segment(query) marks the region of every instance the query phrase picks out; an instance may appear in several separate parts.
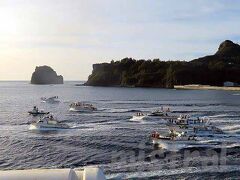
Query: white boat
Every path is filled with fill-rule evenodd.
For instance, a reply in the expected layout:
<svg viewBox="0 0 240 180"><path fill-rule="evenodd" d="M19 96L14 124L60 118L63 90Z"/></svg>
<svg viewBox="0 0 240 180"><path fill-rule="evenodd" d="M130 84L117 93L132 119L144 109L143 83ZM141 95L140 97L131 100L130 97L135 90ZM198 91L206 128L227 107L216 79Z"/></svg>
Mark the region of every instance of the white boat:
<svg viewBox="0 0 240 180"><path fill-rule="evenodd" d="M196 137L193 135L187 135L187 133L183 132L180 133L173 130L170 130L169 135L165 136L161 136L158 132L153 132L151 135L152 144L157 145L164 149L172 150L181 149L187 147L191 145L195 145L198 144Z"/></svg>
<svg viewBox="0 0 240 180"><path fill-rule="evenodd" d="M194 118L192 116L192 118L188 115L180 115L179 118L175 119L175 120L173 119L169 119L167 123L168 126L173 127L179 127L183 129L186 129L196 127L206 126L211 125L210 120L207 118L198 118L200 117Z"/></svg>
<svg viewBox="0 0 240 180"><path fill-rule="evenodd" d="M97 110L98 109L91 104L79 102L75 102L77 103L72 103L70 106L70 107L69 111L76 112L92 112Z"/></svg>
<svg viewBox="0 0 240 180"><path fill-rule="evenodd" d="M199 136L212 136L221 135L225 134L222 130L214 126L204 126L200 127L194 127L193 130L192 134Z"/></svg>
<svg viewBox="0 0 240 180"><path fill-rule="evenodd" d="M70 169L45 169L41 168L37 169L14 170L1 170L0 173L0 179L3 180L106 180L106 177L102 169L97 167L82 167L84 168Z"/></svg>
<svg viewBox="0 0 240 180"><path fill-rule="evenodd" d="M135 114L135 116L134 114L130 120L133 121L140 121L144 120L147 116L140 112L138 113Z"/></svg>
<svg viewBox="0 0 240 180"><path fill-rule="evenodd" d="M44 110L40 110L35 106L34 105L33 110L27 112L29 113L29 114L34 116L43 115L49 114L49 112L45 112Z"/></svg>
<svg viewBox="0 0 240 180"><path fill-rule="evenodd" d="M66 129L70 128L67 124L59 123L56 119L55 120L51 114L50 116L48 116L41 118L35 123L31 123L29 129L30 130L38 130L42 131L46 130L47 131L51 130Z"/></svg>
<svg viewBox="0 0 240 180"><path fill-rule="evenodd" d="M170 108L165 108L161 107L161 109L158 109L154 111L147 115L150 116L155 116L159 117L163 119L177 119L177 116L172 115L171 112Z"/></svg>
<svg viewBox="0 0 240 180"><path fill-rule="evenodd" d="M167 112L159 111L161 110L157 110L152 112L147 116L154 116L167 117L169 116Z"/></svg>
<svg viewBox="0 0 240 180"><path fill-rule="evenodd" d="M169 114L167 113L171 112L170 109L171 108L165 108L161 107L161 109L158 109L153 111L148 115L151 116L164 116Z"/></svg>
<svg viewBox="0 0 240 180"><path fill-rule="evenodd" d="M58 96L51 96L53 97L45 98L47 97L42 97L41 99L43 103L57 103L61 102L58 100Z"/></svg>

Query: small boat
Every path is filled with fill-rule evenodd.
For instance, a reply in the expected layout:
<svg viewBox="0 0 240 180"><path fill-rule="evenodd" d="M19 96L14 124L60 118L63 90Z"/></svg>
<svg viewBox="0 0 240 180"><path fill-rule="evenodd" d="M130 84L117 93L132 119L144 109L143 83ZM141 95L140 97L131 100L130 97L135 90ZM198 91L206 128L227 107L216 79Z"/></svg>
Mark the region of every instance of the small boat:
<svg viewBox="0 0 240 180"><path fill-rule="evenodd" d="M171 112L170 108L165 108L161 107L161 109L158 109L154 111L147 115L150 116L154 116L159 117L163 119L177 119L177 116L173 116L171 113Z"/></svg>
<svg viewBox="0 0 240 180"><path fill-rule="evenodd" d="M161 107L161 109L157 109L157 110L151 112L148 116L168 116L168 114L170 111L171 113L170 108L165 108Z"/></svg>
<svg viewBox="0 0 240 180"><path fill-rule="evenodd" d="M200 117L194 118L192 116L192 118L188 115L180 115L176 120L172 119L169 119L167 123L168 126L173 127L179 127L183 129L186 129L195 127L211 125L210 120L207 118L198 118Z"/></svg>
<svg viewBox="0 0 240 180"><path fill-rule="evenodd" d="M152 112L147 116L157 116L164 117L168 117L168 113L167 112L163 112L159 110L157 110Z"/></svg>
<svg viewBox="0 0 240 180"><path fill-rule="evenodd" d="M190 145L193 145L198 144L196 137L197 136L191 135L187 135L187 133L185 132L179 132L172 130L170 130L169 134L166 136L161 136L160 133L156 132L153 132L151 135L152 143L161 147L164 149L174 150L184 148Z"/></svg>
<svg viewBox="0 0 240 180"><path fill-rule="evenodd" d="M69 129L70 127L66 124L61 123L59 122L55 119L54 119L52 115L48 116L46 116L42 118L41 118L35 123L31 123L29 129L30 130L38 130L42 131L47 130L45 131L63 129Z"/></svg>
<svg viewBox="0 0 240 180"><path fill-rule="evenodd" d="M225 134L224 131L223 131L220 129L214 126L204 126L200 127L194 127L193 130L193 134L199 136L210 136L221 135Z"/></svg>
<svg viewBox="0 0 240 180"><path fill-rule="evenodd" d="M58 100L58 96L51 96L53 97L45 98L47 97L42 97L41 99L43 103L57 103L61 102Z"/></svg>
<svg viewBox="0 0 240 180"><path fill-rule="evenodd" d="M42 110L40 110L35 106L34 105L33 110L27 112L29 113L29 114L34 116L43 115L49 114L49 112L46 112Z"/></svg>
<svg viewBox="0 0 240 180"><path fill-rule="evenodd" d="M76 112L92 112L97 110L98 109L91 104L80 102L75 102L77 103L72 103L70 106L70 107L69 111Z"/></svg>
<svg viewBox="0 0 240 180"><path fill-rule="evenodd" d="M133 116L132 117L130 120L133 121L139 121L144 120L147 116L142 113L143 112L139 112L137 113Z"/></svg>

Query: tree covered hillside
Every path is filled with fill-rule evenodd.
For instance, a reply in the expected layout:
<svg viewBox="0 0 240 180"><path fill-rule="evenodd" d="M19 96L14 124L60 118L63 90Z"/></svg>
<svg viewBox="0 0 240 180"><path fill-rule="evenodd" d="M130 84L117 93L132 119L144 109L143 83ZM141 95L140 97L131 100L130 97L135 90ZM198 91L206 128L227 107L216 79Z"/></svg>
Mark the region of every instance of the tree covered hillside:
<svg viewBox="0 0 240 180"><path fill-rule="evenodd" d="M120 86L143 87L162 87L171 88L175 85L198 84L202 84L222 86L224 81L230 81L240 83L240 46L226 39L219 47L218 51L214 55L208 56L193 60L189 62L183 61L162 61L158 59L150 60L136 60L128 57L118 61L111 61L111 63L94 64L92 73L89 77L85 85L98 86Z"/></svg>

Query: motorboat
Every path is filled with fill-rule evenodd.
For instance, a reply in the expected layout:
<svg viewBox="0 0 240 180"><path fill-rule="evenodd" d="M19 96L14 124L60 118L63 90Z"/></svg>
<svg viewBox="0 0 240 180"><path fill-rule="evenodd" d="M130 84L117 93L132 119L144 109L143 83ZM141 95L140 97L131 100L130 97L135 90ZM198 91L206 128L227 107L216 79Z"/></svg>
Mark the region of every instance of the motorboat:
<svg viewBox="0 0 240 180"><path fill-rule="evenodd" d="M192 134L199 136L210 136L221 135L225 134L224 131L216 127L211 125L212 126L210 126L194 127L193 130Z"/></svg>
<svg viewBox="0 0 240 180"><path fill-rule="evenodd" d="M173 120L175 119L169 119L167 123L168 126L173 127L179 127L183 129L186 129L195 127L206 126L211 125L210 121L209 119L205 117L204 118L196 117L198 118L191 117L188 115L180 115L177 119Z"/></svg>
<svg viewBox="0 0 240 180"><path fill-rule="evenodd" d="M159 111L161 110L156 110L152 112L147 116L157 116L164 117L168 117L168 113L167 112Z"/></svg>
<svg viewBox="0 0 240 180"><path fill-rule="evenodd" d="M27 112L29 113L29 114L34 116L43 115L49 114L49 112L45 112L44 110L40 110L35 106L34 105L33 110Z"/></svg>
<svg viewBox="0 0 240 180"><path fill-rule="evenodd" d="M153 144L156 145L160 146L161 148L166 149L172 150L184 148L189 146L192 145L198 144L197 140L195 135L189 135L185 132L178 132L174 130L170 130L168 135L164 136L160 135L160 133L156 132L156 131L151 134L151 139Z"/></svg>
<svg viewBox="0 0 240 180"><path fill-rule="evenodd" d="M98 109L91 104L80 102L75 102L77 103L72 103L70 106L70 107L69 111L76 112L90 112L95 111Z"/></svg>
<svg viewBox="0 0 240 180"><path fill-rule="evenodd" d="M58 98L58 96L54 96L47 98L48 97L43 97L41 98L42 102L47 103L59 103L60 102Z"/></svg>
<svg viewBox="0 0 240 180"><path fill-rule="evenodd" d="M163 119L177 119L177 116L172 115L171 112L170 108L165 108L161 107L161 109L156 109L158 110L153 111L149 114L147 115L150 116L154 116L159 117Z"/></svg>
<svg viewBox="0 0 240 180"><path fill-rule="evenodd" d="M70 127L66 124L61 123L59 122L55 119L54 119L52 115L48 116L46 116L42 118L40 118L37 122L33 123L30 124L30 126L29 130L52 130L65 129L69 129Z"/></svg>
<svg viewBox="0 0 240 180"><path fill-rule="evenodd" d="M162 108L153 111L148 115L151 116L168 116L168 114L170 111L171 113L170 108L166 108L160 107Z"/></svg>
<svg viewBox="0 0 240 180"><path fill-rule="evenodd" d="M134 114L130 120L133 121L139 121L144 120L147 116L142 113L143 112L139 112L135 114L135 116Z"/></svg>

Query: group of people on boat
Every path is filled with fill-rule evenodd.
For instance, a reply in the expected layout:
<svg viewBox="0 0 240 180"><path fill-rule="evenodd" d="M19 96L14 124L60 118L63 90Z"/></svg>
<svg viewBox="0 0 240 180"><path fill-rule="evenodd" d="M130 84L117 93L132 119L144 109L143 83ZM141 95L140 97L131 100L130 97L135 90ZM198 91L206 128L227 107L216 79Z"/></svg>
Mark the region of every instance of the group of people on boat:
<svg viewBox="0 0 240 180"><path fill-rule="evenodd" d="M180 132L175 131L174 129L170 129L169 132L170 133L166 136L160 136L160 133L159 133L155 131L151 134L151 137L155 139L164 140L171 140L169 141L173 140L171 141L178 140L184 140L188 141L192 140L196 140L195 135L191 136L189 136L184 132L178 133Z"/></svg>
<svg viewBox="0 0 240 180"><path fill-rule="evenodd" d="M160 136L160 133L159 133L155 131L151 134L152 139L153 138L160 139L169 139L173 140L178 136L176 132L172 129L170 129L169 134L168 136Z"/></svg>
<svg viewBox="0 0 240 180"><path fill-rule="evenodd" d="M178 118L172 114L171 115L171 111L169 107L167 108L162 107L158 109L157 108L154 112L153 110L149 115L148 113L148 116L152 116L161 117L163 119Z"/></svg>
<svg viewBox="0 0 240 180"><path fill-rule="evenodd" d="M166 146L166 143L173 141L182 142L182 143L186 141L194 141L194 142L198 139L195 137L201 137L212 136L215 134L223 134L224 132L220 129L212 125L209 119L205 117L205 118L196 117L191 117L188 115L181 115L177 118L173 118L167 119L166 118L167 122L166 124L169 129L169 132L167 136L161 136L159 132L154 131L151 135L152 141L153 139L153 144L159 144L164 143Z"/></svg>
<svg viewBox="0 0 240 180"><path fill-rule="evenodd" d="M188 115L180 115L179 118L175 119L170 119L168 120L168 124L170 124L175 125L173 124L180 126L185 125L183 126L190 125L198 125L205 124L209 123L210 125L209 119L205 118L198 118L200 117L194 118L190 118L190 116Z"/></svg>
<svg viewBox="0 0 240 180"><path fill-rule="evenodd" d="M87 107L96 108L92 105L94 104L90 104L81 102L77 102L70 104L70 107L76 106Z"/></svg>
<svg viewBox="0 0 240 180"><path fill-rule="evenodd" d="M137 115L135 116L143 116L145 115L141 112L139 112L135 114Z"/></svg>
<svg viewBox="0 0 240 180"><path fill-rule="evenodd" d="M170 108L169 107L164 109L164 107L161 107L161 111L164 112L171 112Z"/></svg>
<svg viewBox="0 0 240 180"><path fill-rule="evenodd" d="M155 112L171 112L170 109L171 108L165 108L165 110L162 106L161 108L154 111Z"/></svg>
<svg viewBox="0 0 240 180"><path fill-rule="evenodd" d="M49 114L49 112L46 112L42 110L39 110L35 105L31 111L28 111L28 113L34 116L42 115Z"/></svg>
<svg viewBox="0 0 240 180"><path fill-rule="evenodd" d="M80 111L85 112L91 112L97 110L97 108L92 105L94 104L90 104L81 102L77 102L70 104L70 111L75 111L82 112Z"/></svg>
<svg viewBox="0 0 240 180"><path fill-rule="evenodd" d="M187 114L181 114L178 119L188 119L190 116Z"/></svg>

